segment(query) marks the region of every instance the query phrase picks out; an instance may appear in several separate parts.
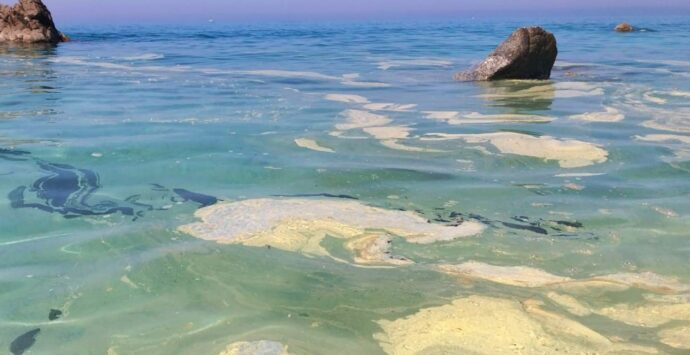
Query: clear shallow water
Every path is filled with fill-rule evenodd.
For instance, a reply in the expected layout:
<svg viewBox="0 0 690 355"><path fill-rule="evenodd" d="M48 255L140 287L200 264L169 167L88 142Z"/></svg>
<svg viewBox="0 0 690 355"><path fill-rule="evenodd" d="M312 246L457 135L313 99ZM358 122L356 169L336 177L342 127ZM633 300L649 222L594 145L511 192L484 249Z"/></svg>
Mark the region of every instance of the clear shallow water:
<svg viewBox="0 0 690 355"><path fill-rule="evenodd" d="M656 32L615 35L610 22L541 23L558 37L560 54L551 83L514 82L485 84L452 82L452 74L482 59L521 22L247 26L63 28L75 41L48 49L4 48L0 63L0 191L9 197L0 201L0 346L6 349L18 335L41 327L33 353L216 354L235 341L267 339L287 344L293 354L384 352L372 335L381 331L376 320L393 320L470 295L487 295L519 300L544 299L545 290L509 286L483 281L463 282L433 270L436 264L456 264L472 260L500 266L529 266L572 278L628 272L654 272L690 284L687 260L690 250L690 143L690 61L690 24L685 20L639 22ZM356 267L348 263L281 250L216 244L176 231L179 226L197 221L193 213L206 202L173 191L178 188L230 201L264 197L321 194L348 195L376 208L412 210L431 220L456 212L474 214L491 221L516 222L511 217L583 223L575 231L541 233L494 223L479 236L429 245L395 243L394 252L417 262L411 266L385 269ZM507 153L489 142L473 143L462 140L429 141L430 133L475 134L507 131L587 142L608 151L606 161L573 168L532 156ZM336 125L346 123L345 110L358 110L388 116L387 126L409 126L409 136L394 143L433 151L402 150L356 128L334 136ZM575 319L609 337L617 337L670 353L683 351L658 343L657 329L625 325L594 315ZM646 292L635 289L583 296L581 300L599 308L620 303L642 304ZM455 123L475 116L469 113L550 116L550 122ZM374 110L361 104L325 100L328 94L359 95L374 103L415 104L403 112ZM592 122L570 116L605 111L607 106L625 117L615 122ZM305 149L294 142L308 138L335 153ZM456 120L429 119L427 111L458 112ZM323 241L331 254L350 258L334 240ZM51 307L65 312L60 320L48 322ZM655 142L659 134L677 137ZM549 303L550 311L567 314Z"/></svg>

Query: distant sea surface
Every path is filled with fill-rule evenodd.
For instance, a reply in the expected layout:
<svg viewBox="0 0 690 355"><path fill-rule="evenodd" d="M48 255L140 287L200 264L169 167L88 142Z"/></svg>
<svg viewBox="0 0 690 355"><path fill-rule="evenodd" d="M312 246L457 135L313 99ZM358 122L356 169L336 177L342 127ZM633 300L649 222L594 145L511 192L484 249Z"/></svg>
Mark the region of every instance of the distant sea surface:
<svg viewBox="0 0 690 355"><path fill-rule="evenodd" d="M547 344L564 349L621 349L681 354L690 347L690 268L690 20L641 18L632 23L642 31L616 34L608 21L539 22L558 39L559 53L551 81L455 82L452 75L481 61L516 28L530 21L248 25L154 26L69 26L62 28L73 40L52 48L0 47L0 349L42 354L282 354L350 354L473 353L485 340L497 347L488 353L533 353ZM472 227L480 228L464 237L440 239L441 232ZM502 331L518 324L513 346L503 348ZM537 338L519 337L531 323ZM213 213L219 220L194 225ZM476 312L461 308L470 299ZM414 231L432 239L415 239Z"/></svg>

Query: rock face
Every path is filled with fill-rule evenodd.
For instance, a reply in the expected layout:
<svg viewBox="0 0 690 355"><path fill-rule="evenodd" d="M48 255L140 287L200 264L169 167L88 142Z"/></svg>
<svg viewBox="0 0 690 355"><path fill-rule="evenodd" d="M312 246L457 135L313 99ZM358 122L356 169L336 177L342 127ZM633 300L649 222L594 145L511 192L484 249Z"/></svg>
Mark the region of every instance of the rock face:
<svg viewBox="0 0 690 355"><path fill-rule="evenodd" d="M67 37L58 31L53 21L51 13L41 0L20 0L15 5L11 6L0 4L0 43L5 42L30 43L55 43L67 41Z"/></svg>
<svg viewBox="0 0 690 355"><path fill-rule="evenodd" d="M617 25L614 30L617 32L632 32L634 29L634 27L630 24L626 22L624 22Z"/></svg>
<svg viewBox="0 0 690 355"><path fill-rule="evenodd" d="M549 78L557 56L557 44L554 35L539 27L531 27L529 28L519 28L486 59L477 66L470 70L456 74L454 79L464 81L480 81L510 79L535 79L544 80Z"/></svg>

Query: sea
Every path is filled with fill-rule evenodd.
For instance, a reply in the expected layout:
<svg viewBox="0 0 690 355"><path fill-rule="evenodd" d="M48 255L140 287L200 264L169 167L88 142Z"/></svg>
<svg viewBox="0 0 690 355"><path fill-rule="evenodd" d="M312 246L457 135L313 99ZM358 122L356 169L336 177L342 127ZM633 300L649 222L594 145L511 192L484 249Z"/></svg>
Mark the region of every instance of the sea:
<svg viewBox="0 0 690 355"><path fill-rule="evenodd" d="M532 354L556 351L684 354L690 347L690 22L688 17L634 17L635 33L614 33L618 18L554 19L223 24L218 22L195 25L62 25L72 42L51 46L0 46L0 351L16 354ZM540 25L557 37L559 54L549 81L456 82L452 76L477 64L518 27Z"/></svg>

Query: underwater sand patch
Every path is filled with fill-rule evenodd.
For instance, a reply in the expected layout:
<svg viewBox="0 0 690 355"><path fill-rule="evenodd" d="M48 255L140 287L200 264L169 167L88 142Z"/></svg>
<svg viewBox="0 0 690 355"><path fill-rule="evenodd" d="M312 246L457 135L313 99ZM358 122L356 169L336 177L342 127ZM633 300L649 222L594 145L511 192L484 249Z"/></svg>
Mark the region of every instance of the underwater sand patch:
<svg viewBox="0 0 690 355"><path fill-rule="evenodd" d="M302 148L309 149L315 151L329 153L334 153L336 152L332 149L319 145L315 140L303 138L299 138L294 140L295 144L300 147Z"/></svg>
<svg viewBox="0 0 690 355"><path fill-rule="evenodd" d="M540 158L546 161L556 160L562 168L577 168L605 162L608 158L608 152L599 146L591 143L570 139L559 139L548 136L541 136L537 137L525 134L510 132L497 132L495 133L473 134L455 134L435 133L426 135L422 140L461 140L471 144L489 143L502 153Z"/></svg>
<svg viewBox="0 0 690 355"><path fill-rule="evenodd" d="M690 326L685 326L683 327L679 327L667 329L663 330L658 333L659 338L661 342L671 347L679 349L690 349Z"/></svg>
<svg viewBox="0 0 690 355"><path fill-rule="evenodd" d="M625 115L618 110L614 108L610 107L605 107L605 112L589 112L577 115L570 116L570 119L592 122L618 122L625 119Z"/></svg>
<svg viewBox="0 0 690 355"><path fill-rule="evenodd" d="M657 350L627 343L615 343L591 329L575 321L554 313L544 311L538 301L529 300L522 303L517 301L483 296L472 296L458 299L447 305L424 309L407 317L392 321L386 320L377 321L383 331L374 335L386 353L393 355L434 354L546 354L555 352L580 354L589 353L622 353L626 351L644 353L656 353Z"/></svg>
<svg viewBox="0 0 690 355"><path fill-rule="evenodd" d="M412 212L407 211L389 210L368 206L358 201L342 199L318 199L287 198L283 199L255 199L215 205L197 210L195 214L202 222L179 226L179 230L198 238L223 244L239 244L247 246L262 247L270 246L282 250L302 253L308 256L327 256L339 261L320 245L327 236L346 240L360 238L373 234L400 236L408 242L418 244L429 244L442 241L450 241L479 234L486 228L482 223L475 221L466 221L459 225L445 225L430 223L424 218ZM369 243L350 244L356 254L365 259L366 254L374 255Z"/></svg>
<svg viewBox="0 0 690 355"><path fill-rule="evenodd" d="M288 351L288 347L278 342L261 340L263 341L245 342L238 342L228 345L226 349L218 355L291 355Z"/></svg>
<svg viewBox="0 0 690 355"><path fill-rule="evenodd" d="M368 127L384 126L392 122L390 118L384 115L375 114L367 111L359 110L346 110L341 115L345 117L347 123L341 123L336 125L336 129L345 131L347 130L360 129Z"/></svg>

